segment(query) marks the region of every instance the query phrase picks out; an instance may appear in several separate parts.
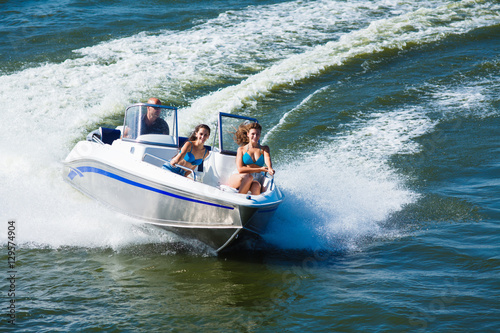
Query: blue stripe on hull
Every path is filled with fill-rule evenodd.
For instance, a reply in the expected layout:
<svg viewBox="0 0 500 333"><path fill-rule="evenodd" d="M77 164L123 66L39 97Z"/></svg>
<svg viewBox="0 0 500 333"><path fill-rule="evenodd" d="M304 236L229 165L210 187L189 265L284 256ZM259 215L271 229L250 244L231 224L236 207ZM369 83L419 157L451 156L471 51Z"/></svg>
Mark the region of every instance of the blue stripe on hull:
<svg viewBox="0 0 500 333"><path fill-rule="evenodd" d="M158 189L150 186L127 179L118 175L99 168L88 166L82 166L84 167L71 168L68 176L72 181L77 175L84 178L84 173L89 172L103 175L110 178L120 181L124 183L154 192L169 196L175 198L202 204L232 210L234 209L234 207L226 206L203 201L181 196Z"/></svg>

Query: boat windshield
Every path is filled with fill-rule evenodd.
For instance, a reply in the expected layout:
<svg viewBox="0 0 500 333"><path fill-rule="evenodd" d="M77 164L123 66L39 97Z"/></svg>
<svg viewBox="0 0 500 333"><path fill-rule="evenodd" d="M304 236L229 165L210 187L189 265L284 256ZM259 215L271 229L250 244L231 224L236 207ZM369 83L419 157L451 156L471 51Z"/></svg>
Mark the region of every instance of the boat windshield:
<svg viewBox="0 0 500 333"><path fill-rule="evenodd" d="M178 146L177 117L177 109L174 107L160 105L146 104L135 104L126 109L123 130L123 140L140 142L145 143L172 146Z"/></svg>
<svg viewBox="0 0 500 333"><path fill-rule="evenodd" d="M219 129L218 133L219 137L219 146L221 153L229 155L236 155L238 147L239 147L235 140L234 136L239 126L246 124L249 122L258 122L257 119L253 118L230 114L220 112L219 115L219 123L218 127Z"/></svg>

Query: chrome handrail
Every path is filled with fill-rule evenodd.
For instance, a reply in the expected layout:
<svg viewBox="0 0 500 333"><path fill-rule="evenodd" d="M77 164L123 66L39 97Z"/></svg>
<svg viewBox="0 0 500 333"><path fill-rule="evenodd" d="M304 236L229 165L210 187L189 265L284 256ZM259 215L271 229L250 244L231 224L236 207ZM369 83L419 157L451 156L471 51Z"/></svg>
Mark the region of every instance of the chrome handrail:
<svg viewBox="0 0 500 333"><path fill-rule="evenodd" d="M197 178L197 176L194 170L191 169L184 166L178 164L174 164L175 167L178 167L185 170L185 171L189 171L193 173L193 178L195 182Z"/></svg>
<svg viewBox="0 0 500 333"><path fill-rule="evenodd" d="M189 171L193 173L193 178L195 182L197 180L197 176L195 171L191 169L178 164L173 165L177 167L178 167L185 170L185 171ZM147 155L163 162L167 162L170 163L170 161L164 159L154 155L147 153L146 152L143 156L142 160L144 161L145 156Z"/></svg>
<svg viewBox="0 0 500 333"><path fill-rule="evenodd" d="M270 175L270 174L266 172L266 175L264 176L272 178L271 179L271 181L269 186L269 190L273 190L274 180L274 175Z"/></svg>
<svg viewBox="0 0 500 333"><path fill-rule="evenodd" d="M169 162L169 161L154 155L147 153L146 152L143 156L142 160L144 161L145 156L147 155L149 156L157 159L164 162Z"/></svg>
<svg viewBox="0 0 500 333"><path fill-rule="evenodd" d="M97 143L102 144L100 145L105 145L103 141L95 134L93 135L92 136L92 140L96 142Z"/></svg>

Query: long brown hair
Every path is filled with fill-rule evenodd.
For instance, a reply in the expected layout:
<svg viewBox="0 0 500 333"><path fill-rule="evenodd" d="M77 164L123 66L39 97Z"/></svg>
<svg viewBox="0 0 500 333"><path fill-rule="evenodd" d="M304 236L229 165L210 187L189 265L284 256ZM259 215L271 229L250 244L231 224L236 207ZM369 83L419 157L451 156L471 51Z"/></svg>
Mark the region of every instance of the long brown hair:
<svg viewBox="0 0 500 333"><path fill-rule="evenodd" d="M257 129L260 133L262 130L262 128L260 124L255 122L253 122L246 124L244 123L240 125L238 129L234 134L234 139L236 143L240 146L241 146L245 145L249 143L248 134L248 132L252 129Z"/></svg>
<svg viewBox="0 0 500 333"><path fill-rule="evenodd" d="M210 136L210 127L208 125L202 124L198 124L200 125L197 125L190 136L188 140L191 141L195 141L196 139L196 133L200 130L198 129L203 128L207 130Z"/></svg>

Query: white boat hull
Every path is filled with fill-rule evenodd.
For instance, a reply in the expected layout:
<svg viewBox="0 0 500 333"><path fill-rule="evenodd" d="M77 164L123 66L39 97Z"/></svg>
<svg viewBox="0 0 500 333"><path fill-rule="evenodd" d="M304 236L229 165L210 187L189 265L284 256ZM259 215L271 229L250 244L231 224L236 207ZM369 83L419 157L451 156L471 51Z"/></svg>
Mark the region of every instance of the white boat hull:
<svg viewBox="0 0 500 333"><path fill-rule="evenodd" d="M269 220L284 198L278 188L266 195L252 196L249 200L246 195L225 192L216 187L182 177L136 158L133 153L129 153L123 143L118 141L111 146L88 141L79 142L64 162L63 178L82 192L102 203L118 211L182 235L200 240L218 251L222 250L234 241L243 230L259 234L263 232Z"/></svg>

